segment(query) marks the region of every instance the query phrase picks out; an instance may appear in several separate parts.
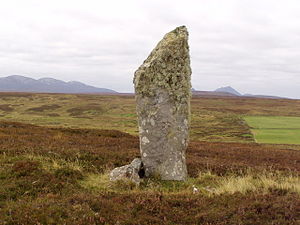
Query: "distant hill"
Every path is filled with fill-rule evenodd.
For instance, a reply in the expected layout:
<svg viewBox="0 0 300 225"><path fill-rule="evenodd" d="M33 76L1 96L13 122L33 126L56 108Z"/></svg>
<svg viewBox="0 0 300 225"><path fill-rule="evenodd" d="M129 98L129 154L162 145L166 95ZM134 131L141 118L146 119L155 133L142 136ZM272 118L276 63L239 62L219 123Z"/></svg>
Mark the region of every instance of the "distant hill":
<svg viewBox="0 0 300 225"><path fill-rule="evenodd" d="M242 95L245 97L259 98L263 98L276 99L287 99L289 98L276 96L261 95L257 95L247 94Z"/></svg>
<svg viewBox="0 0 300 225"><path fill-rule="evenodd" d="M80 82L74 81L66 82L59 80L51 78L32 79L28 77L17 75L14 75L6 77L0 78L0 92L31 92L54 93L118 93L115 91L110 89L93 87Z"/></svg>
<svg viewBox="0 0 300 225"><path fill-rule="evenodd" d="M230 93L231 94L238 96L242 96L242 94L237 91L230 86L225 86L227 87L222 87L215 90L214 92Z"/></svg>
<svg viewBox="0 0 300 225"><path fill-rule="evenodd" d="M237 97L236 95L229 93L225 92L221 92L207 91L198 91L194 90L196 91L192 91L192 94L197 96L201 96L206 97L204 96L209 96L213 97L214 96L218 97L222 96L229 97Z"/></svg>
<svg viewBox="0 0 300 225"><path fill-rule="evenodd" d="M240 93L236 90L230 86L225 86L227 87L222 87L217 89L214 91L198 91L193 88L192 87L192 91L193 95L202 96L209 96L213 97L213 96L232 97L247 97L258 98L262 98L281 99L287 99L283 97L273 96L262 95L244 94L244 95Z"/></svg>

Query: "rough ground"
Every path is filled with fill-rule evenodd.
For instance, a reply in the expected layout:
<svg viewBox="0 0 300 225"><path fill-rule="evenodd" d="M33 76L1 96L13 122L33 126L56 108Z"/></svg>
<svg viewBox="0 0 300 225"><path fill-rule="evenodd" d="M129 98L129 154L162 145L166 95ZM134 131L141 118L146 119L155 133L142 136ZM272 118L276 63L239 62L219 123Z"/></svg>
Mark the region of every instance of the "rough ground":
<svg viewBox="0 0 300 225"><path fill-rule="evenodd" d="M162 183L154 180L148 180L145 184L138 188L129 183L121 183L116 186L110 186L106 189L101 189L103 174L110 168L126 164L139 154L138 138L119 131L105 130L59 128L48 128L19 123L0 122L0 224L250 224L300 224L300 194L296 192L282 188L270 188L263 190L217 194L212 194L203 190L222 178L237 177L246 173L251 169L257 177L263 170L267 173L278 174L280 179L291 176L298 177L300 172L300 146L292 145L266 145L251 143L213 143L192 141L187 152L190 182L194 182L201 191L194 195L189 183L167 182ZM87 177L95 179L99 187L95 187L87 181ZM200 171L207 175L199 176Z"/></svg>
<svg viewBox="0 0 300 225"><path fill-rule="evenodd" d="M134 96L130 95L125 96L116 95L112 96L100 95L79 95L57 94L4 93L0 93L0 120L13 121L57 127L84 128L107 129L114 129L129 133L134 135L138 135L137 117L135 113L135 105ZM250 129L243 119L244 115L261 116L293 116L300 117L300 100L278 99L233 98L225 97L201 97L193 96L191 103L191 110L192 114L191 127L191 139L199 141L236 142L254 142Z"/></svg>
<svg viewBox="0 0 300 225"><path fill-rule="evenodd" d="M190 177L186 183L162 182L154 179L146 180L138 187L126 182L114 184L108 182L107 172L112 168L126 164L139 155L134 97L129 96L79 95L12 93L0 93L0 176L0 224L250 224L300 224L300 145L276 145L256 144L247 123L243 120L244 116L300 116L300 100L211 97L193 97L192 102L192 118L191 141L187 153L188 172ZM199 189L198 193L192 194L193 184Z"/></svg>

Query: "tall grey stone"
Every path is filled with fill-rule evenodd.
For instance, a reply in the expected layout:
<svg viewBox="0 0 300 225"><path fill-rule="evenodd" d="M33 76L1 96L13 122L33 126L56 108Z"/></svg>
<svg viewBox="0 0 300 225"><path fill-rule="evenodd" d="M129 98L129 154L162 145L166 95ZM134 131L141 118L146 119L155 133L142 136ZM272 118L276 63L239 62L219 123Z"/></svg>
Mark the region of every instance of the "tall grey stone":
<svg viewBox="0 0 300 225"><path fill-rule="evenodd" d="M185 153L188 144L189 134L190 112L191 80L191 73L187 30L185 26L181 26L166 34L135 73L134 77L140 140L140 146L141 156L145 171L145 176L159 175L164 180L185 180L187 176L186 159Z"/></svg>

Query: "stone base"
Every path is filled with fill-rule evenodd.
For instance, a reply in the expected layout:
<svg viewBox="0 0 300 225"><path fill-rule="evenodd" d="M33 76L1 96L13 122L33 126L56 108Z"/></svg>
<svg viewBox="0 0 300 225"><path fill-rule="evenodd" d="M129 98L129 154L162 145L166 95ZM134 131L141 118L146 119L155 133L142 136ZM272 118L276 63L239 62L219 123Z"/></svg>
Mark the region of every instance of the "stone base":
<svg viewBox="0 0 300 225"><path fill-rule="evenodd" d="M118 167L114 169L110 172L110 181L123 180L130 180L139 185L144 175L143 164L141 160L142 159L136 158L129 164L121 167Z"/></svg>

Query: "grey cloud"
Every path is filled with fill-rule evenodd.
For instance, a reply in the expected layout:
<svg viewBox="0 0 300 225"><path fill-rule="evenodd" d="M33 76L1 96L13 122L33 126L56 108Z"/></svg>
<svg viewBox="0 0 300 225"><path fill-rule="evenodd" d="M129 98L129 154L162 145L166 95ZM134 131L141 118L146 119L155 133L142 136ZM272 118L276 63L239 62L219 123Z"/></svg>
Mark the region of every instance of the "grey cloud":
<svg viewBox="0 0 300 225"><path fill-rule="evenodd" d="M127 92L133 90L132 83L133 73L148 55L165 33L184 23L189 29L193 73L192 77L193 85L196 89L211 90L226 85L230 85L242 92L269 94L300 98L299 84L300 62L300 48L298 44L300 40L300 3L295 0L280 0L276 1L268 0L239 0L217 1L206 0L182 2L178 0L155 1L112 1L106 2L91 0L86 2L74 0L71 6L67 0L55 0L41 3L31 0L24 2L12 0L0 4L0 74L4 76L12 74L26 74L33 77L51 76L63 80L77 80L101 87L105 87Z"/></svg>

